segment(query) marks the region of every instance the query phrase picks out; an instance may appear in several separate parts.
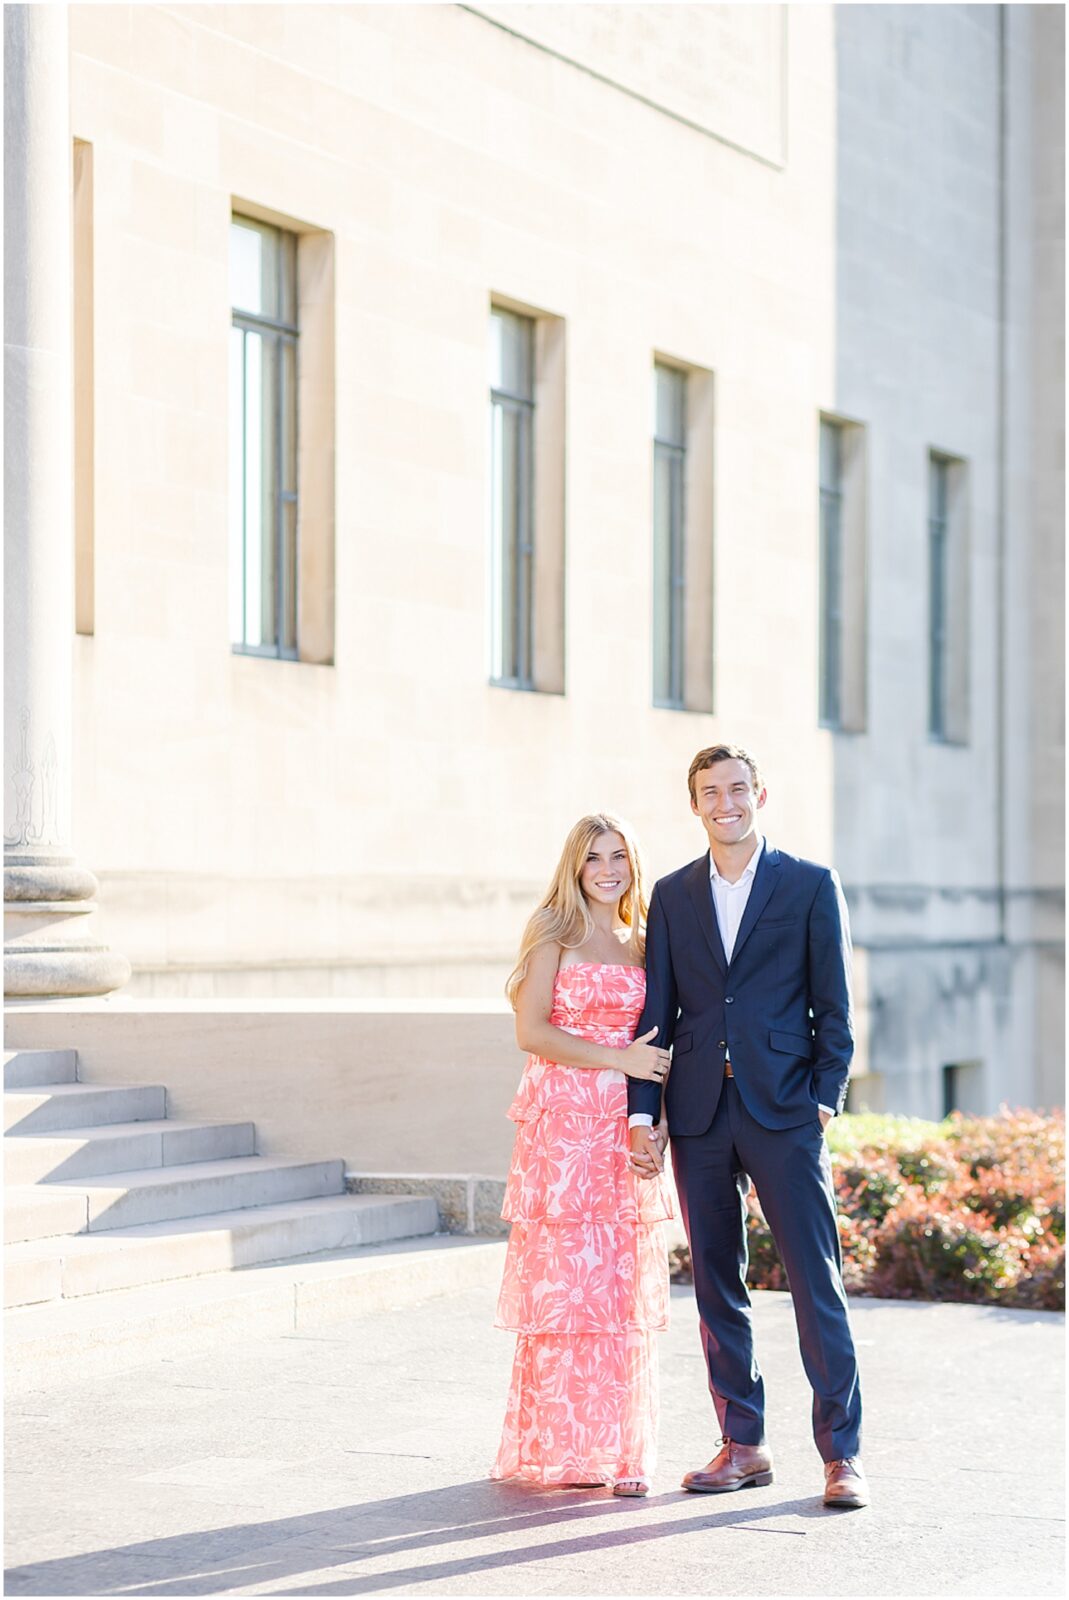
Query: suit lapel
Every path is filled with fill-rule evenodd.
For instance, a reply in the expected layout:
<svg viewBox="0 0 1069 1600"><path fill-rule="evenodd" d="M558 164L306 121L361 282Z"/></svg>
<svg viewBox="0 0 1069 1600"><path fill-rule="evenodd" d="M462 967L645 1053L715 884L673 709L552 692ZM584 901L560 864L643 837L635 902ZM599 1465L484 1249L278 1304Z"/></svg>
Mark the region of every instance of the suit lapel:
<svg viewBox="0 0 1069 1600"><path fill-rule="evenodd" d="M777 885L779 872L779 854L766 843L757 867L753 884L736 938L732 955L732 965L736 962L746 941Z"/></svg>
<svg viewBox="0 0 1069 1600"><path fill-rule="evenodd" d="M726 973L728 966L714 907L709 868L709 853L692 864L687 879L687 887L706 941L721 973Z"/></svg>

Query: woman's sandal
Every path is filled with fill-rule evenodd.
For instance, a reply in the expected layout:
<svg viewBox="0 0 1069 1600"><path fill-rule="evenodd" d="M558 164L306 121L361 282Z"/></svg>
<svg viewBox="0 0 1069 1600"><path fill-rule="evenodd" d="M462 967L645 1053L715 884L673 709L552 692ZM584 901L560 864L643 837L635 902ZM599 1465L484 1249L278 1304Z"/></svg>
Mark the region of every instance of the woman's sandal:
<svg viewBox="0 0 1069 1600"><path fill-rule="evenodd" d="M615 1496L624 1497L638 1497L645 1496L649 1490L649 1484L644 1478L622 1478L613 1485L612 1492Z"/></svg>

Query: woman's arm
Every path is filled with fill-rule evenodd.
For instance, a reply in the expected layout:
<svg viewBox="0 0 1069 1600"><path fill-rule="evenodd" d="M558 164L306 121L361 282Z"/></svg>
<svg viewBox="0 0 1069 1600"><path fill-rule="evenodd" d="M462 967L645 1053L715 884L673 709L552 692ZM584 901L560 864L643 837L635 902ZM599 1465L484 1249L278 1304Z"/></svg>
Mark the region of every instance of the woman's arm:
<svg viewBox="0 0 1069 1600"><path fill-rule="evenodd" d="M540 945L530 955L527 972L516 995L516 1039L521 1050L569 1067L599 1069L610 1068L626 1072L630 1076L660 1083L667 1073L669 1061L668 1052L638 1040L625 1047L606 1046L576 1036L551 1024L553 986L560 955L560 947L555 944Z"/></svg>

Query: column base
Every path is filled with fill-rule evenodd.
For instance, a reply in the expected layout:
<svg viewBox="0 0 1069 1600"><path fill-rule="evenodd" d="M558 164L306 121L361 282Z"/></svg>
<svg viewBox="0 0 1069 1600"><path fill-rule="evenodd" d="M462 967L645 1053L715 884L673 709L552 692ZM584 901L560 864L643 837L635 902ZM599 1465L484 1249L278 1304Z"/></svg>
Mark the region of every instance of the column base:
<svg viewBox="0 0 1069 1600"><path fill-rule="evenodd" d="M122 987L131 974L129 961L92 937L92 918L97 908L94 896L98 886L95 877L68 857L35 857L5 855L4 888L4 994L9 999L75 998L103 995Z"/></svg>

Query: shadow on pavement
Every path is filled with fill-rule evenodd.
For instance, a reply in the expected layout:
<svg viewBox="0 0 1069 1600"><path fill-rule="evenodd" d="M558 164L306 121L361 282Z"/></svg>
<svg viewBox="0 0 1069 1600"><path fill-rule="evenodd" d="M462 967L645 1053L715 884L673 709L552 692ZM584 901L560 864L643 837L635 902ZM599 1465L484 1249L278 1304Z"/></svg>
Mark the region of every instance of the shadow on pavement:
<svg viewBox="0 0 1069 1600"><path fill-rule="evenodd" d="M309 1515L172 1536L13 1568L6 1573L6 1594L105 1595L131 1591L152 1596L209 1594L298 1580L280 1592L294 1596L372 1593L602 1551L715 1528L742 1527L774 1517L828 1518L814 1498L770 1503L765 1495L696 1496L675 1492L638 1499L617 1499L603 1491L544 1491L516 1484L479 1481ZM347 1572L335 1582L300 1587L300 1576L398 1558L413 1558L387 1571ZM509 1540L509 1547L446 1559L432 1559L447 1546L487 1540ZM620 1525L587 1534L571 1531L586 1521L610 1515ZM641 1519L652 1508L663 1512L659 1521ZM674 1504L681 1515L662 1517Z"/></svg>

